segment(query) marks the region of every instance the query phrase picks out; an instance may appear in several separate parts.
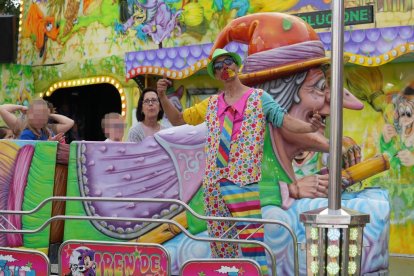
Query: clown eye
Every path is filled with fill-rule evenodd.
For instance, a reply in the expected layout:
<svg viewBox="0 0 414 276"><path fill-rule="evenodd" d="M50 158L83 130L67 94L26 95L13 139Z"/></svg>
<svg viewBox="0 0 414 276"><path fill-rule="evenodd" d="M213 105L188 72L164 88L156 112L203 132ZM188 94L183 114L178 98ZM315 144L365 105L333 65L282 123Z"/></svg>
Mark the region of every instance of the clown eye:
<svg viewBox="0 0 414 276"><path fill-rule="evenodd" d="M323 78L321 79L316 83L314 87L318 90L322 92L326 92L324 91L326 88L326 80Z"/></svg>
<svg viewBox="0 0 414 276"><path fill-rule="evenodd" d="M412 114L412 112L411 108L407 106L405 112L405 113L408 118L411 118Z"/></svg>
<svg viewBox="0 0 414 276"><path fill-rule="evenodd" d="M399 117L400 116L404 116L405 114L405 108L404 107L400 107L398 110Z"/></svg>

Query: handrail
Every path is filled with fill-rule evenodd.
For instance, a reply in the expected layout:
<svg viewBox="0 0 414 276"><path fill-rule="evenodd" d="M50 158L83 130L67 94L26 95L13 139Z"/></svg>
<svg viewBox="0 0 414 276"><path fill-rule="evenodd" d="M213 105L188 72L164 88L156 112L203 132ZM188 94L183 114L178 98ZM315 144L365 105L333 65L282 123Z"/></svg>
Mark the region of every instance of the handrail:
<svg viewBox="0 0 414 276"><path fill-rule="evenodd" d="M294 251L294 266L295 276L299 275L298 250L297 238L291 227L286 223L280 220L260 219L255 219L228 217L214 217L201 215L197 213L188 205L180 200L174 199L135 198L123 198L101 197L73 197L55 196L53 197L49 197L40 202L36 207L31 210L24 211L0 210L0 214L21 215L33 214L39 210L49 202L58 201L79 201L83 202L87 201L92 202L138 202L167 203L176 204L183 207L193 215L201 220L214 221L222 221L245 222L265 224L274 224L279 225L287 229L292 238ZM200 238L191 234L180 224L174 221L162 219L146 219L138 218L116 217L117 218L109 217L79 216L69 216L60 215L49 218L40 228L35 229L34 233L33 230L0 230L0 233L15 233L24 234L35 233L42 230L47 226L47 224L55 220L73 219L101 221L123 221L146 222L162 223L173 224L182 230L189 237L195 240L205 241L222 242L224 241L238 243L256 243L264 247L269 253L272 259L272 271L276 271L276 259L273 253L265 243L251 240L247 242L243 240L215 238Z"/></svg>

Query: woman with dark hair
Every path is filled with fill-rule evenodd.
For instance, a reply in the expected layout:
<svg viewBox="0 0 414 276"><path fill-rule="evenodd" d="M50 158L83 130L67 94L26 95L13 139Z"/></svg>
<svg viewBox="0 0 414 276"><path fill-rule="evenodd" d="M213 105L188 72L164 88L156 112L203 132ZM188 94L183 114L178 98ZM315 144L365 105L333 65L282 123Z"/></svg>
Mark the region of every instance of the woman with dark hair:
<svg viewBox="0 0 414 276"><path fill-rule="evenodd" d="M142 141L146 136L152 136L161 129L170 127L159 121L163 118L164 112L160 103L156 88L145 88L142 92L137 104L136 117L138 124L130 129L128 135L127 142L138 142Z"/></svg>

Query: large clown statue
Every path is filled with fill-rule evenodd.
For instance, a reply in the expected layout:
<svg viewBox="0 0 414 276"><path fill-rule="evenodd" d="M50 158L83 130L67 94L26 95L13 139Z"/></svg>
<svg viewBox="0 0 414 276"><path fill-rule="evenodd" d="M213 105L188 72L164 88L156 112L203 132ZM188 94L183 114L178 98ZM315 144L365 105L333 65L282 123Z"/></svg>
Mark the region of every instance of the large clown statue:
<svg viewBox="0 0 414 276"><path fill-rule="evenodd" d="M255 14L235 19L222 30L212 48L212 52L217 48L222 48L232 41L248 44L248 55L245 59L240 78L246 85L253 85L266 91L292 116L307 122L311 119L313 113L317 112L324 118L330 115L330 91L325 74L326 65L330 60L325 55L323 45L315 31L311 27L298 17L277 13L265 13L263 14ZM327 152L329 148L329 141L324 135L324 126L317 133L296 134L282 128L270 127L270 135L273 148L277 158L277 169L281 194L281 200L283 208L288 208L292 202L292 198L306 198L327 197L327 175L318 177L312 177L296 180L292 166L292 162L295 156L304 151L314 151ZM351 109L362 109L364 105L345 89L344 98L344 107ZM268 183L275 178L264 175L261 187L262 191L274 188L274 183ZM263 196L269 193L264 192Z"/></svg>

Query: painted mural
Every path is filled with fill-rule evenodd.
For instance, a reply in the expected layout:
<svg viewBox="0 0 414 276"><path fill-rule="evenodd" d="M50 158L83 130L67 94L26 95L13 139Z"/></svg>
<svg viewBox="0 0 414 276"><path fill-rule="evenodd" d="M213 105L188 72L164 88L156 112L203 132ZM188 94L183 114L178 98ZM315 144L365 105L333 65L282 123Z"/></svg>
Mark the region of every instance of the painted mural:
<svg viewBox="0 0 414 276"><path fill-rule="evenodd" d="M361 112L344 109L344 135L351 137L361 146L361 159L365 160L381 154L386 154L390 159L390 170L368 179L353 188L359 190L369 187L380 187L389 191L391 212L390 252L401 254L414 254L413 242L406 239L412 237L414 220L414 207L411 200L414 196L414 151L412 145L413 131L413 122L414 74L412 70L412 63L402 63L387 64L379 67L351 66L345 66L345 87L348 89L364 103L364 108ZM300 176L308 175L316 172L328 164L326 156L318 155L309 155L302 159L298 157L299 165L295 162L296 173ZM186 91L189 105L199 102L207 95L194 95ZM309 169L309 165L303 165L304 160L315 163Z"/></svg>
<svg viewBox="0 0 414 276"><path fill-rule="evenodd" d="M390 252L404 254L414 254L413 240L409 240L414 230L414 208L412 199L414 195L414 151L412 146L413 128L413 88L414 74L412 70L412 63L398 63L396 64L389 64L379 67L368 68L360 66L346 68L346 74L345 81L348 88L363 101L365 105L364 111L358 114L348 110L344 112L344 134L353 137L362 148L362 158L368 158L377 154L384 153L390 157L390 170L363 182L363 187L381 187L387 189L390 195L391 213ZM359 124L346 123L355 121Z"/></svg>
<svg viewBox="0 0 414 276"><path fill-rule="evenodd" d="M213 81L205 81L196 85L185 80L206 65L211 43L226 24L235 18L251 13L277 11L295 14L326 10L330 8L331 0L277 1L245 0L90 0L24 1L22 27L19 43L19 63L28 65L65 64L50 66L1 66L0 102L26 104L35 93L49 94L73 80L73 85L82 85L97 78L107 83L106 76L122 85L121 89L127 90L123 104L131 107L137 89L130 79L143 74L161 75L161 70L177 81L175 89L180 94L172 94L182 106L188 106L220 90ZM413 1L376 1L374 9L375 23L346 27L345 48L350 64L345 68L345 87L364 103L363 111L344 111L344 134L353 138L360 145L363 161L384 153L390 160L390 170L363 181L352 190L344 193L342 205L371 214L371 223L366 226L364 250L365 265L363 272L379 271L388 267L388 252L414 255L414 204L414 133L413 127L414 91L411 55L406 53L414 52ZM203 148L202 130L196 129L169 129L142 143L145 147L87 142L72 143L70 150L67 195L98 196L145 196L148 188L161 198L167 193L169 198L180 199L201 210L197 203L201 196L190 182L200 178ZM37 175L39 166L47 166L49 172L55 172L58 149L55 143L35 143L0 141L0 159L7 160L7 167L1 167L1 186L4 208L29 209L37 203L29 192L33 193L46 180L47 188L42 187L41 199L52 195L55 178L54 173ZM177 272L185 260L200 257L194 252L209 256L208 245L193 242L169 226L158 227L150 223L71 222L61 229L65 239L97 239L107 241L153 241L165 244L172 256L172 271ZM152 218L174 218L199 236L208 236L198 222L177 206L167 205L141 208L133 203L115 205L76 202L67 205L66 212L71 215L112 216L130 215ZM264 218L282 218L296 226L296 235L304 242L304 230L296 214L326 205L326 199L309 200L305 199L293 203L288 211L271 204L263 208ZM278 273L292 273L292 250L287 233L279 228L271 228L271 234L266 241L278 255ZM0 241L2 246L23 246L31 248L46 248L51 240L48 229L36 235L5 235ZM7 195L14 192L14 161L28 172L26 187L17 188L25 190L24 201L12 204ZM53 213L49 207L39 218L20 220L13 218L24 229L36 227ZM331 46L330 34L326 28L317 30L324 49L329 51ZM229 44L230 49L245 57L247 46L240 44ZM345 1L347 8L366 6L372 1ZM157 170L148 172L133 169L153 166L156 162ZM324 166L321 155L314 156L319 169ZM121 169L113 160L125 162L129 167ZM301 271L304 271L304 252L300 252ZM149 187L135 184L152 179ZM132 191L121 189L115 182L127 187L135 187ZM126 116L130 121L132 111L130 107ZM274 168L271 163L266 169L271 173ZM192 147L182 148L190 143Z"/></svg>
<svg viewBox="0 0 414 276"><path fill-rule="evenodd" d="M390 170L368 179L353 187L354 191L370 187L380 187L387 190L390 196L391 212L390 252L401 254L414 254L413 242L407 237L412 237L414 220L414 207L411 200L414 196L414 151L412 146L413 128L413 90L414 74L412 70L412 63L401 62L397 58L396 63L387 64L377 67L370 67L350 65L345 67L345 87L349 90L364 103L364 108L361 112L344 109L344 135L353 138L361 148L361 159L365 160L381 154L386 154L390 159ZM326 155L310 155L296 160L295 166L298 177L314 174L327 165ZM195 95L186 91L188 106L201 101L206 95ZM210 83L210 87L214 87L214 83ZM314 163L310 165L304 161Z"/></svg>
<svg viewBox="0 0 414 276"><path fill-rule="evenodd" d="M261 12L282 12L296 14L330 10L331 0L276 1L258 0L147 0L77 0L39 1L24 1L22 23L22 30L20 34L18 59L20 64L54 64L74 60L100 58L109 55L123 56L124 52L207 43L212 42L223 27L233 19L244 15ZM348 26L348 30L355 30L376 27L384 27L410 25L414 23L414 19L412 15L413 5L411 0L395 1L384 0L377 1L373 9L374 23ZM370 1L360 0L349 0L344 2L347 8L352 8L370 5ZM314 28L322 18L312 17L309 22ZM355 15L359 20L364 17L365 13Z"/></svg>
<svg viewBox="0 0 414 276"><path fill-rule="evenodd" d="M32 69L30 66L26 66L10 64L0 64L0 103L5 104L16 104L28 106L31 100L34 95L34 82L32 74ZM0 117L0 126L4 125Z"/></svg>

